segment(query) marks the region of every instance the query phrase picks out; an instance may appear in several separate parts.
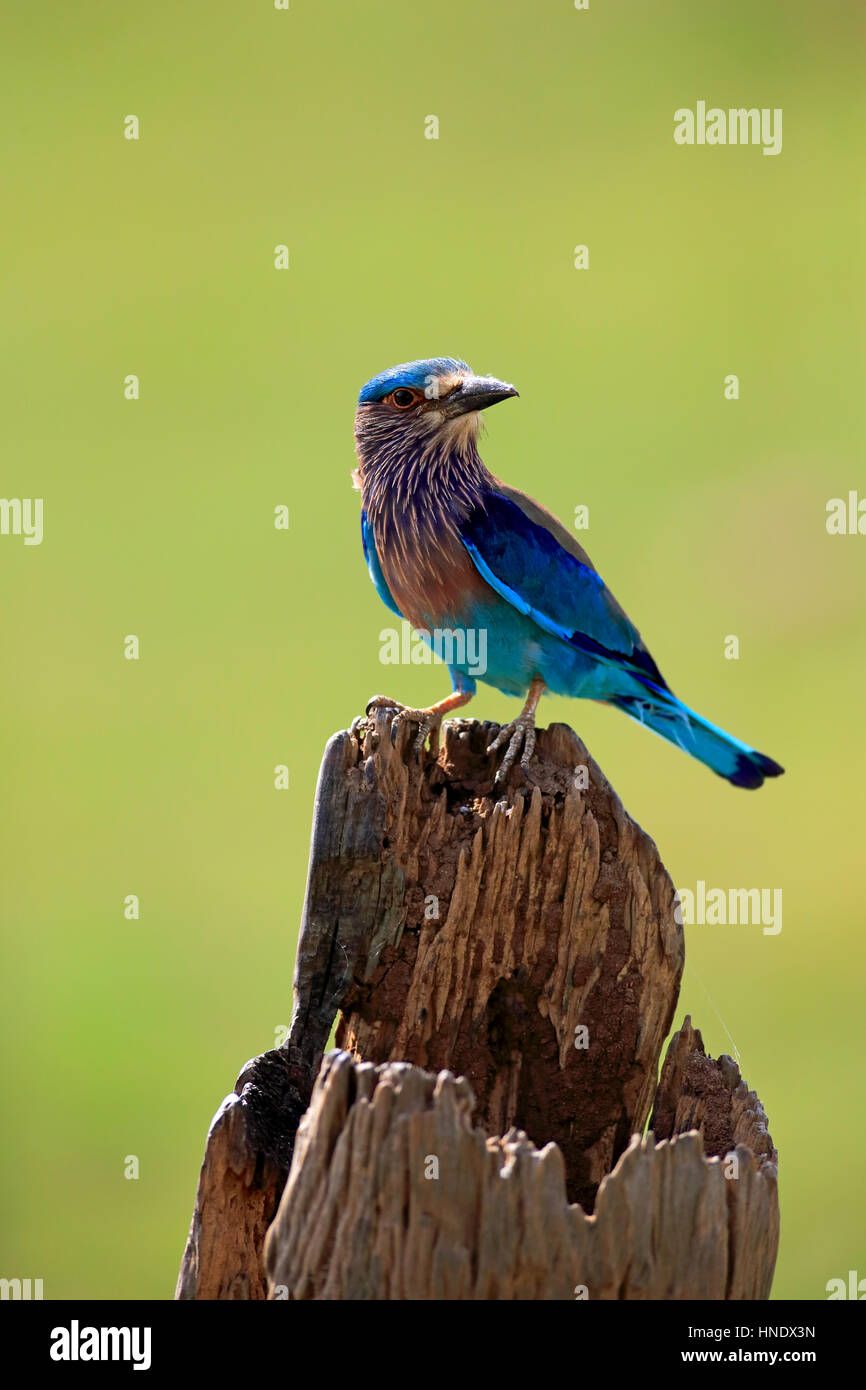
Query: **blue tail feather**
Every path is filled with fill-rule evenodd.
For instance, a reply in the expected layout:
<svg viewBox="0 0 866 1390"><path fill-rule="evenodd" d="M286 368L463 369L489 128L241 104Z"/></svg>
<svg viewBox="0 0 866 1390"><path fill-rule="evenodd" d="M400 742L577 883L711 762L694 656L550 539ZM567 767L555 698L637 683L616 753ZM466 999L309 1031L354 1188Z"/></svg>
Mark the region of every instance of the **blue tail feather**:
<svg viewBox="0 0 866 1390"><path fill-rule="evenodd" d="M708 721L686 706L670 693L645 681L646 694L634 695L624 694L613 697L610 702L628 715L700 761L736 786L751 789L759 788L766 778L781 775L784 770L779 764Z"/></svg>

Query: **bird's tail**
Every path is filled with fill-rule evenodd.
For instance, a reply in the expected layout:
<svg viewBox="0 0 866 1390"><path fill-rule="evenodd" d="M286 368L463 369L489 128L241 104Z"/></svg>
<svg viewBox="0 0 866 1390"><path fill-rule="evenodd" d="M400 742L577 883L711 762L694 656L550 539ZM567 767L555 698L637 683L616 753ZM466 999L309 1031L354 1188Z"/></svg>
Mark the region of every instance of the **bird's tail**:
<svg viewBox="0 0 866 1390"><path fill-rule="evenodd" d="M636 720L700 761L736 786L751 789L759 788L766 778L780 776L784 770L779 764L711 723L686 706L671 693L648 682L640 681L647 689L639 695L624 694L613 697L610 702Z"/></svg>

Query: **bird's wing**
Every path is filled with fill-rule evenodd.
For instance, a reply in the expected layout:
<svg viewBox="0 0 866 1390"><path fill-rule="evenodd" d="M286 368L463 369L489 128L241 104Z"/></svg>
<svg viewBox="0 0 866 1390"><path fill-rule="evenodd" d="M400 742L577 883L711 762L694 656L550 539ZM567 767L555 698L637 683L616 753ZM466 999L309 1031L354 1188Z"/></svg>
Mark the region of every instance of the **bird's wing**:
<svg viewBox="0 0 866 1390"><path fill-rule="evenodd" d="M402 618L403 616L395 601L382 572L377 551L372 527L368 520L366 510L362 508L361 517L361 531L364 556L371 579L382 601L396 614Z"/></svg>
<svg viewBox="0 0 866 1390"><path fill-rule="evenodd" d="M630 673L665 690L669 689L634 625L606 587L584 551L570 533L550 512L516 489L497 483L461 527L461 539L478 571L498 594L548 632L590 654L625 667Z"/></svg>

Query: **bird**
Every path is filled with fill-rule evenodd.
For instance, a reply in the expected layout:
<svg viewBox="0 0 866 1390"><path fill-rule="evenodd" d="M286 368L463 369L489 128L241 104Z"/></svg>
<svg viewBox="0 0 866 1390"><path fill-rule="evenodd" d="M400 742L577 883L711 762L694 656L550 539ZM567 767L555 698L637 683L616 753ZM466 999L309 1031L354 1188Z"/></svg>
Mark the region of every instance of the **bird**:
<svg viewBox="0 0 866 1390"><path fill-rule="evenodd" d="M453 640L445 658L452 684L451 694L427 708L417 708L380 694L372 697L365 710L392 709L392 738L403 720L416 725L415 751L436 746L443 717L467 704L477 692L476 678L504 693L524 699L522 711L499 730L487 750L490 755L504 749L493 783L503 786L516 761L528 781L536 740L536 711L543 693L590 699L613 706L694 757L735 786L753 790L784 771L778 763L703 718L673 694L637 630L571 532L545 507L491 473L477 450L482 411L519 394L513 385L494 377L476 375L461 358L438 357L399 364L370 378L360 391L353 425L357 463L352 480L361 494L362 548L372 583L386 606L411 625L430 646L436 634L483 636L484 662L470 660L466 641Z"/></svg>

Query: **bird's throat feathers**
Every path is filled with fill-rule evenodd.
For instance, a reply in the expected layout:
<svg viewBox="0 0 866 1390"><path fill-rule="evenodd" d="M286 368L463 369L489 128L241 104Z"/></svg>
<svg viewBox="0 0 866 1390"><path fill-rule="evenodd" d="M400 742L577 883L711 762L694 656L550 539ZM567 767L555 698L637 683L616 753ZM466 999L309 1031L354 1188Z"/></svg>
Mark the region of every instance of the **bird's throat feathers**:
<svg viewBox="0 0 866 1390"><path fill-rule="evenodd" d="M421 616L417 599L423 590L441 586L446 552L461 570L469 560L460 540L460 525L478 507L484 505L484 493L497 482L481 460L477 447L479 416L475 412L450 420L437 420L432 412L413 421L396 420L375 404L359 406L354 424L358 467L352 475L374 534L382 569L406 617Z"/></svg>
<svg viewBox="0 0 866 1390"><path fill-rule="evenodd" d="M427 518L450 530L482 502L484 492L495 480L481 459L477 447L479 416L474 412L441 422L430 413L414 420L396 420L375 404L358 407L355 424L355 438L358 466L352 478L362 493L364 507L375 530L390 518L415 517L419 525Z"/></svg>

